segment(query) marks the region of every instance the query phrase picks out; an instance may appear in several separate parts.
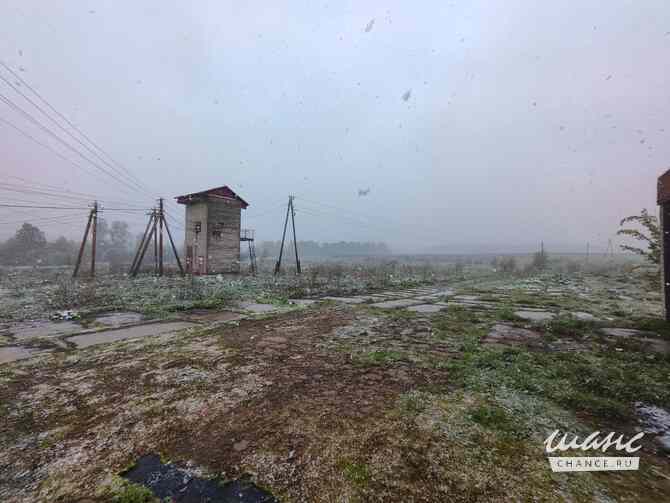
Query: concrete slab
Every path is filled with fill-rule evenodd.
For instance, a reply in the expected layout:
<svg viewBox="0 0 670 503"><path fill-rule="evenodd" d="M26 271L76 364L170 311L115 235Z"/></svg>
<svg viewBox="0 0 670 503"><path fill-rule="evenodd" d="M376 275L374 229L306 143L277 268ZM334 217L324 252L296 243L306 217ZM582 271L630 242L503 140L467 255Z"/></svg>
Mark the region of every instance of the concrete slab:
<svg viewBox="0 0 670 503"><path fill-rule="evenodd" d="M480 301L472 300L474 301L467 301L451 300L449 304L467 308L478 309L492 309L495 307L494 304L488 302Z"/></svg>
<svg viewBox="0 0 670 503"><path fill-rule="evenodd" d="M80 323L73 321L54 321L40 320L38 321L31 321L19 323L8 328L7 332L11 333L16 340L26 340L36 338L50 338L79 333L84 330Z"/></svg>
<svg viewBox="0 0 670 503"><path fill-rule="evenodd" d="M263 304L257 303L247 302L240 304L240 308L246 311L249 311L253 313L258 314L273 312L277 311L278 307L274 305L270 304Z"/></svg>
<svg viewBox="0 0 670 503"><path fill-rule="evenodd" d="M544 322L549 321L555 318L556 316L555 314L548 311L535 311L521 310L514 313L518 317L528 321L537 322Z"/></svg>
<svg viewBox="0 0 670 503"><path fill-rule="evenodd" d="M310 306L314 304L319 301L312 299L292 299L288 301L290 304L295 305L302 307L306 307Z"/></svg>
<svg viewBox="0 0 670 503"><path fill-rule="evenodd" d="M130 312L114 312L104 313L97 316L93 320L94 323L100 324L114 328L115 328L131 324L136 324L145 320L144 314L128 311Z"/></svg>
<svg viewBox="0 0 670 503"><path fill-rule="evenodd" d="M590 322L594 322L598 321L596 317L593 315L589 313L583 312L574 312L570 314L576 319L581 321Z"/></svg>
<svg viewBox="0 0 670 503"><path fill-rule="evenodd" d="M373 307L384 309L392 309L403 308L423 303L414 299L400 299L396 300L391 300L370 305Z"/></svg>
<svg viewBox="0 0 670 503"><path fill-rule="evenodd" d="M349 304L361 304L366 302L367 301L363 298L357 297L337 297L330 296L326 297L323 297L323 300L331 300L337 302Z"/></svg>
<svg viewBox="0 0 670 503"><path fill-rule="evenodd" d="M150 336L162 335L175 332L179 330L196 326L194 323L186 322L166 322L164 323L155 323L135 326L112 330L107 330L98 332L79 335L68 337L67 341L73 343L79 348L84 348L95 345L100 344L135 338L140 338Z"/></svg>
<svg viewBox="0 0 670 503"><path fill-rule="evenodd" d="M465 301L469 301L467 302L473 301L477 301L479 300L479 296L473 295L458 295L453 297L454 300Z"/></svg>
<svg viewBox="0 0 670 503"><path fill-rule="evenodd" d="M5 347L0 347L0 364L3 364L25 359L44 353L46 351L39 351L21 347L15 346L9 346Z"/></svg>
<svg viewBox="0 0 670 503"><path fill-rule="evenodd" d="M430 304L419 304L421 305L410 306L406 308L407 310L419 313L425 313L429 314L432 313L436 313L447 309L447 307L442 305Z"/></svg>
<svg viewBox="0 0 670 503"><path fill-rule="evenodd" d="M658 337L656 333L643 331L633 329L617 328L604 328L600 331L608 336L617 337L628 338L651 337Z"/></svg>

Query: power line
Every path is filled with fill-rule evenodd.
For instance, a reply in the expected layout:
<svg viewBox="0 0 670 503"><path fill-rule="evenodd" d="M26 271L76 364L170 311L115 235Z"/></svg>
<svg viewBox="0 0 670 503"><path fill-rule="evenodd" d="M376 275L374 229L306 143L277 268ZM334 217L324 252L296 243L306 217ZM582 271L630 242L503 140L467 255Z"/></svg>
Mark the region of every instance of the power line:
<svg viewBox="0 0 670 503"><path fill-rule="evenodd" d="M134 190L139 190L113 174L89 158L76 148L68 143L33 116L1 93L0 94L0 99L6 104L16 111L20 113L42 130L51 136L64 146L78 155L87 161L93 166L127 188Z"/></svg>
<svg viewBox="0 0 670 503"><path fill-rule="evenodd" d="M17 208L45 209L52 209L75 210L84 210L91 209L88 207L76 207L54 206L23 205L17 205L0 203L0 207ZM101 207L99 211L111 211L134 212L144 212L148 211L147 209L127 208L109 208Z"/></svg>
<svg viewBox="0 0 670 503"><path fill-rule="evenodd" d="M61 130L89 152L121 176L126 176L119 172L117 168L104 159L96 152L74 135L46 112L36 103L22 92L21 90L0 74L0 79L10 86L10 87L38 110ZM138 186L136 185L138 189L143 190Z"/></svg>
<svg viewBox="0 0 670 503"><path fill-rule="evenodd" d="M24 223L42 222L69 223L67 224L80 220L87 213L81 213L79 214L72 214L64 215L53 217L36 217L28 216L20 220L14 221L6 221L0 222L0 225L12 225Z"/></svg>
<svg viewBox="0 0 670 503"><path fill-rule="evenodd" d="M151 196L150 192L146 186L128 169L116 160L86 134L82 131L65 116L60 112L45 98L18 74L11 69L7 64L0 60L0 64L17 79L23 85L27 88L54 113L66 123L75 131L119 167L144 191ZM45 115L48 116L42 109L28 98L12 84L3 78L9 85L23 96L29 101ZM95 156L104 161L97 153ZM55 120L50 117L53 122L58 124ZM106 164L111 166L107 161ZM70 132L70 136L74 137ZM77 141L83 145L78 139Z"/></svg>
<svg viewBox="0 0 670 503"><path fill-rule="evenodd" d="M66 157L56 150L47 144L42 142L9 121L1 117L0 118L0 122L1 122L9 126L24 136L46 149L50 151L58 157L63 160L67 162L77 168L88 172L97 178L97 175L91 170L82 166L70 159Z"/></svg>
<svg viewBox="0 0 670 503"><path fill-rule="evenodd" d="M90 196L86 196L72 195L68 193L40 190L33 190L11 184L6 184L0 183L0 191L10 192L29 195L35 194L40 196L49 198L69 201L72 200L89 201L94 199L115 205L126 206L133 203L106 200L108 199L94 195ZM144 209L144 208L137 206L134 207L138 209Z"/></svg>
<svg viewBox="0 0 670 503"><path fill-rule="evenodd" d="M73 207L51 206L45 206L23 205L16 205L4 204L0 203L0 207L19 208L23 208L46 209L53 209L76 210L86 210L90 208L84 207Z"/></svg>

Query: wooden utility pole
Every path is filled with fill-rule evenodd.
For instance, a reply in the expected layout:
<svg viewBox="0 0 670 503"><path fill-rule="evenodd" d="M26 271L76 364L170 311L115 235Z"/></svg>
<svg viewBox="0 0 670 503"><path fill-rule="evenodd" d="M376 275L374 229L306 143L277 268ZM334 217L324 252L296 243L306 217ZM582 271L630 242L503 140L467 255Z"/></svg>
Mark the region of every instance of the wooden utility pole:
<svg viewBox="0 0 670 503"><path fill-rule="evenodd" d="M164 271L163 266L163 255L164 251L163 240L163 233L164 211L164 201L162 197L159 200L159 244L158 242L159 253L158 272L161 277Z"/></svg>
<svg viewBox="0 0 670 503"><path fill-rule="evenodd" d="M97 223L98 203L95 201L88 217L87 223L80 247L72 277L77 277L80 269L85 249L86 243L88 239L89 233L92 229L91 235L92 239L91 276L95 276L95 267L97 232Z"/></svg>
<svg viewBox="0 0 670 503"><path fill-rule="evenodd" d="M144 247L145 240L148 239L149 231L153 222L154 215L152 211L149 215L150 217L146 227L139 244L131 266L130 273L132 274L136 267L138 262L141 251Z"/></svg>
<svg viewBox="0 0 670 503"><path fill-rule="evenodd" d="M92 234L91 257L91 277L95 276L96 255L97 233L97 226L98 204L95 200L92 212L93 217L92 228Z"/></svg>
<svg viewBox="0 0 670 503"><path fill-rule="evenodd" d="M295 253L296 265L296 274L301 274L301 270L299 257L297 244L297 240L295 228L295 212L293 204L293 196L291 196L290 200L291 214L293 233L294 249Z"/></svg>
<svg viewBox="0 0 670 503"><path fill-rule="evenodd" d="M289 216L291 216L293 233L294 247L296 259L296 275L301 273L300 263L298 253L297 242L295 230L295 212L293 202L295 196L291 195L289 197L286 214L278 260L275 266L274 275L278 275L280 271L287 228Z"/></svg>
<svg viewBox="0 0 670 503"><path fill-rule="evenodd" d="M149 215L149 220L139 244L133 261L129 273L133 277L137 275L141 267L142 262L151 242L153 241L154 255L154 272L161 276L164 274L164 254L163 227L166 230L172 250L176 259L181 275L185 274L165 216L163 201L162 197L159 201L159 209L153 209Z"/></svg>
<svg viewBox="0 0 670 503"><path fill-rule="evenodd" d="M286 233L289 215L290 208L292 199L289 195L289 203L287 206L287 208L285 220L282 237L279 255L275 267L274 274L275 276L279 274L280 270Z"/></svg>
<svg viewBox="0 0 670 503"><path fill-rule="evenodd" d="M77 276L79 271L84 253L87 240L93 217L93 210L91 210L89 214L85 230L80 247L77 259L73 273L73 277Z"/></svg>

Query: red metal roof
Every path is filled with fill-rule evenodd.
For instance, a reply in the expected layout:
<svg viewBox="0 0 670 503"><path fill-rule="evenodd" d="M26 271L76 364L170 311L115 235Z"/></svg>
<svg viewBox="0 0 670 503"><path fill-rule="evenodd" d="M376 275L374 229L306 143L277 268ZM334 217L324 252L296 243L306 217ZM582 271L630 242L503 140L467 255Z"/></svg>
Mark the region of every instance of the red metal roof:
<svg viewBox="0 0 670 503"><path fill-rule="evenodd" d="M248 208L248 203L227 186L223 186L189 194L178 196L175 198L179 204L191 204L195 198L196 199L208 196L214 196L237 200L241 203L243 209Z"/></svg>

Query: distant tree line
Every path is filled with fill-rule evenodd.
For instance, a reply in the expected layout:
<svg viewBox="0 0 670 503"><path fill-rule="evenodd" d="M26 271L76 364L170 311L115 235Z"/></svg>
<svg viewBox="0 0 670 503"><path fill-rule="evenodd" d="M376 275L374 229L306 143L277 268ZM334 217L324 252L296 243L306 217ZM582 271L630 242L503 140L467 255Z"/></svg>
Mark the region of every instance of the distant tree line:
<svg viewBox="0 0 670 503"><path fill-rule="evenodd" d="M44 232L30 223L26 222L18 229L13 237L0 244L0 264L8 266L45 265L55 266L62 265L73 265L79 250L80 242L68 239L62 236L51 242L47 241ZM132 251L134 243L128 228L128 223L121 221L114 221L109 224L105 219L98 219L97 234L96 257L101 262L108 262L112 268L132 260ZM86 258L90 257L90 243L86 249Z"/></svg>
<svg viewBox="0 0 670 503"><path fill-rule="evenodd" d="M357 256L373 256L388 255L392 252L386 243L378 242L348 242L342 241L338 242L322 243L315 241L298 241L298 252L302 258L323 258ZM260 258L278 257L281 241L262 241L258 247L257 254ZM286 241L284 251L285 256L292 257L294 256L293 242Z"/></svg>

